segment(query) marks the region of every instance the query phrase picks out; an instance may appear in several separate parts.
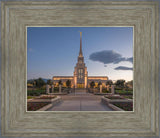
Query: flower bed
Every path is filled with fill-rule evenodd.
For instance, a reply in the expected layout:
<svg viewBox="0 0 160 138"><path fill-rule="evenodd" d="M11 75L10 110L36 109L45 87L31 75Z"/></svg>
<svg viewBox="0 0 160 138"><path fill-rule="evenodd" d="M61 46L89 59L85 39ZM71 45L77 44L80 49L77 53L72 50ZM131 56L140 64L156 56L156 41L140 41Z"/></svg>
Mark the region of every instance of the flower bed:
<svg viewBox="0 0 160 138"><path fill-rule="evenodd" d="M106 96L105 97L105 98L112 99L124 99L124 98L120 96L108 95Z"/></svg>
<svg viewBox="0 0 160 138"><path fill-rule="evenodd" d="M27 103L27 111L35 111L47 105L48 104L50 103L48 102L42 102L44 103L40 102L41 103L38 102L36 103Z"/></svg>
<svg viewBox="0 0 160 138"><path fill-rule="evenodd" d="M114 105L126 111L133 111L133 103L132 102L126 103L120 102L122 103L111 103Z"/></svg>
<svg viewBox="0 0 160 138"><path fill-rule="evenodd" d="M52 99L57 97L54 95L42 95L37 99Z"/></svg>
<svg viewBox="0 0 160 138"><path fill-rule="evenodd" d="M129 99L133 99L133 95L123 95L123 97Z"/></svg>

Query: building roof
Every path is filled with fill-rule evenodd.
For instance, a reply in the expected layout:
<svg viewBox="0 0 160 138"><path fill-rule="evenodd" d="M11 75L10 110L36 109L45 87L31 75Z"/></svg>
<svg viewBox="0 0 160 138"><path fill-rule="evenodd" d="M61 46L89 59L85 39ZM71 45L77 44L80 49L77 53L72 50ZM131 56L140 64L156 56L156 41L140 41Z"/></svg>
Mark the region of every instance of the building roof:
<svg viewBox="0 0 160 138"><path fill-rule="evenodd" d="M88 78L109 78L106 76L88 76Z"/></svg>
<svg viewBox="0 0 160 138"><path fill-rule="evenodd" d="M53 78L60 78L64 77L65 78L72 77L74 76L53 76Z"/></svg>

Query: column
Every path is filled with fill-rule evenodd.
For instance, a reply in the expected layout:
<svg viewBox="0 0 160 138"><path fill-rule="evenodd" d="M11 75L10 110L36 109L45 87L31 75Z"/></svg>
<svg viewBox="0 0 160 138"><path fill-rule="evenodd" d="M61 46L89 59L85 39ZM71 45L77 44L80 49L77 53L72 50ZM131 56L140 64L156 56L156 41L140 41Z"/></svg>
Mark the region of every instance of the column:
<svg viewBox="0 0 160 138"><path fill-rule="evenodd" d="M60 83L59 88L59 93L61 93L61 91L62 85Z"/></svg>
<svg viewBox="0 0 160 138"><path fill-rule="evenodd" d="M55 92L54 91L54 85L51 85L51 93Z"/></svg>
<svg viewBox="0 0 160 138"><path fill-rule="evenodd" d="M46 88L46 93L49 94L49 85L47 83Z"/></svg>
<svg viewBox="0 0 160 138"><path fill-rule="evenodd" d="M114 85L111 85L111 93L114 94L115 94L115 90Z"/></svg>
<svg viewBox="0 0 160 138"><path fill-rule="evenodd" d="M102 83L100 86L100 93L102 93Z"/></svg>

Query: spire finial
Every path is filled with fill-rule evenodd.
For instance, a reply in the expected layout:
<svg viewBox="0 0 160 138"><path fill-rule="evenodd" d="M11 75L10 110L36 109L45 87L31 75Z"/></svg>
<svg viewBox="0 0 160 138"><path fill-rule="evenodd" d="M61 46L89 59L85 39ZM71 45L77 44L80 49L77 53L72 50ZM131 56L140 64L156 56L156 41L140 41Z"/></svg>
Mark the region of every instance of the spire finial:
<svg viewBox="0 0 160 138"><path fill-rule="evenodd" d="M80 37L82 37L82 32L78 31L80 32Z"/></svg>
<svg viewBox="0 0 160 138"><path fill-rule="evenodd" d="M80 32L80 47L79 56L83 56L82 51L82 32L78 31Z"/></svg>

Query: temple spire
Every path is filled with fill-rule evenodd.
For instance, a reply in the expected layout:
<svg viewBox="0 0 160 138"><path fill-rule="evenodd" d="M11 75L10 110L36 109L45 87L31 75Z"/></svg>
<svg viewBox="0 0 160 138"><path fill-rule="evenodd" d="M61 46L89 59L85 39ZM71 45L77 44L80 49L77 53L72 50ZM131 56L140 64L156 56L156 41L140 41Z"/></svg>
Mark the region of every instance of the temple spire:
<svg viewBox="0 0 160 138"><path fill-rule="evenodd" d="M79 57L83 57L82 48L82 32L80 32L80 46Z"/></svg>

